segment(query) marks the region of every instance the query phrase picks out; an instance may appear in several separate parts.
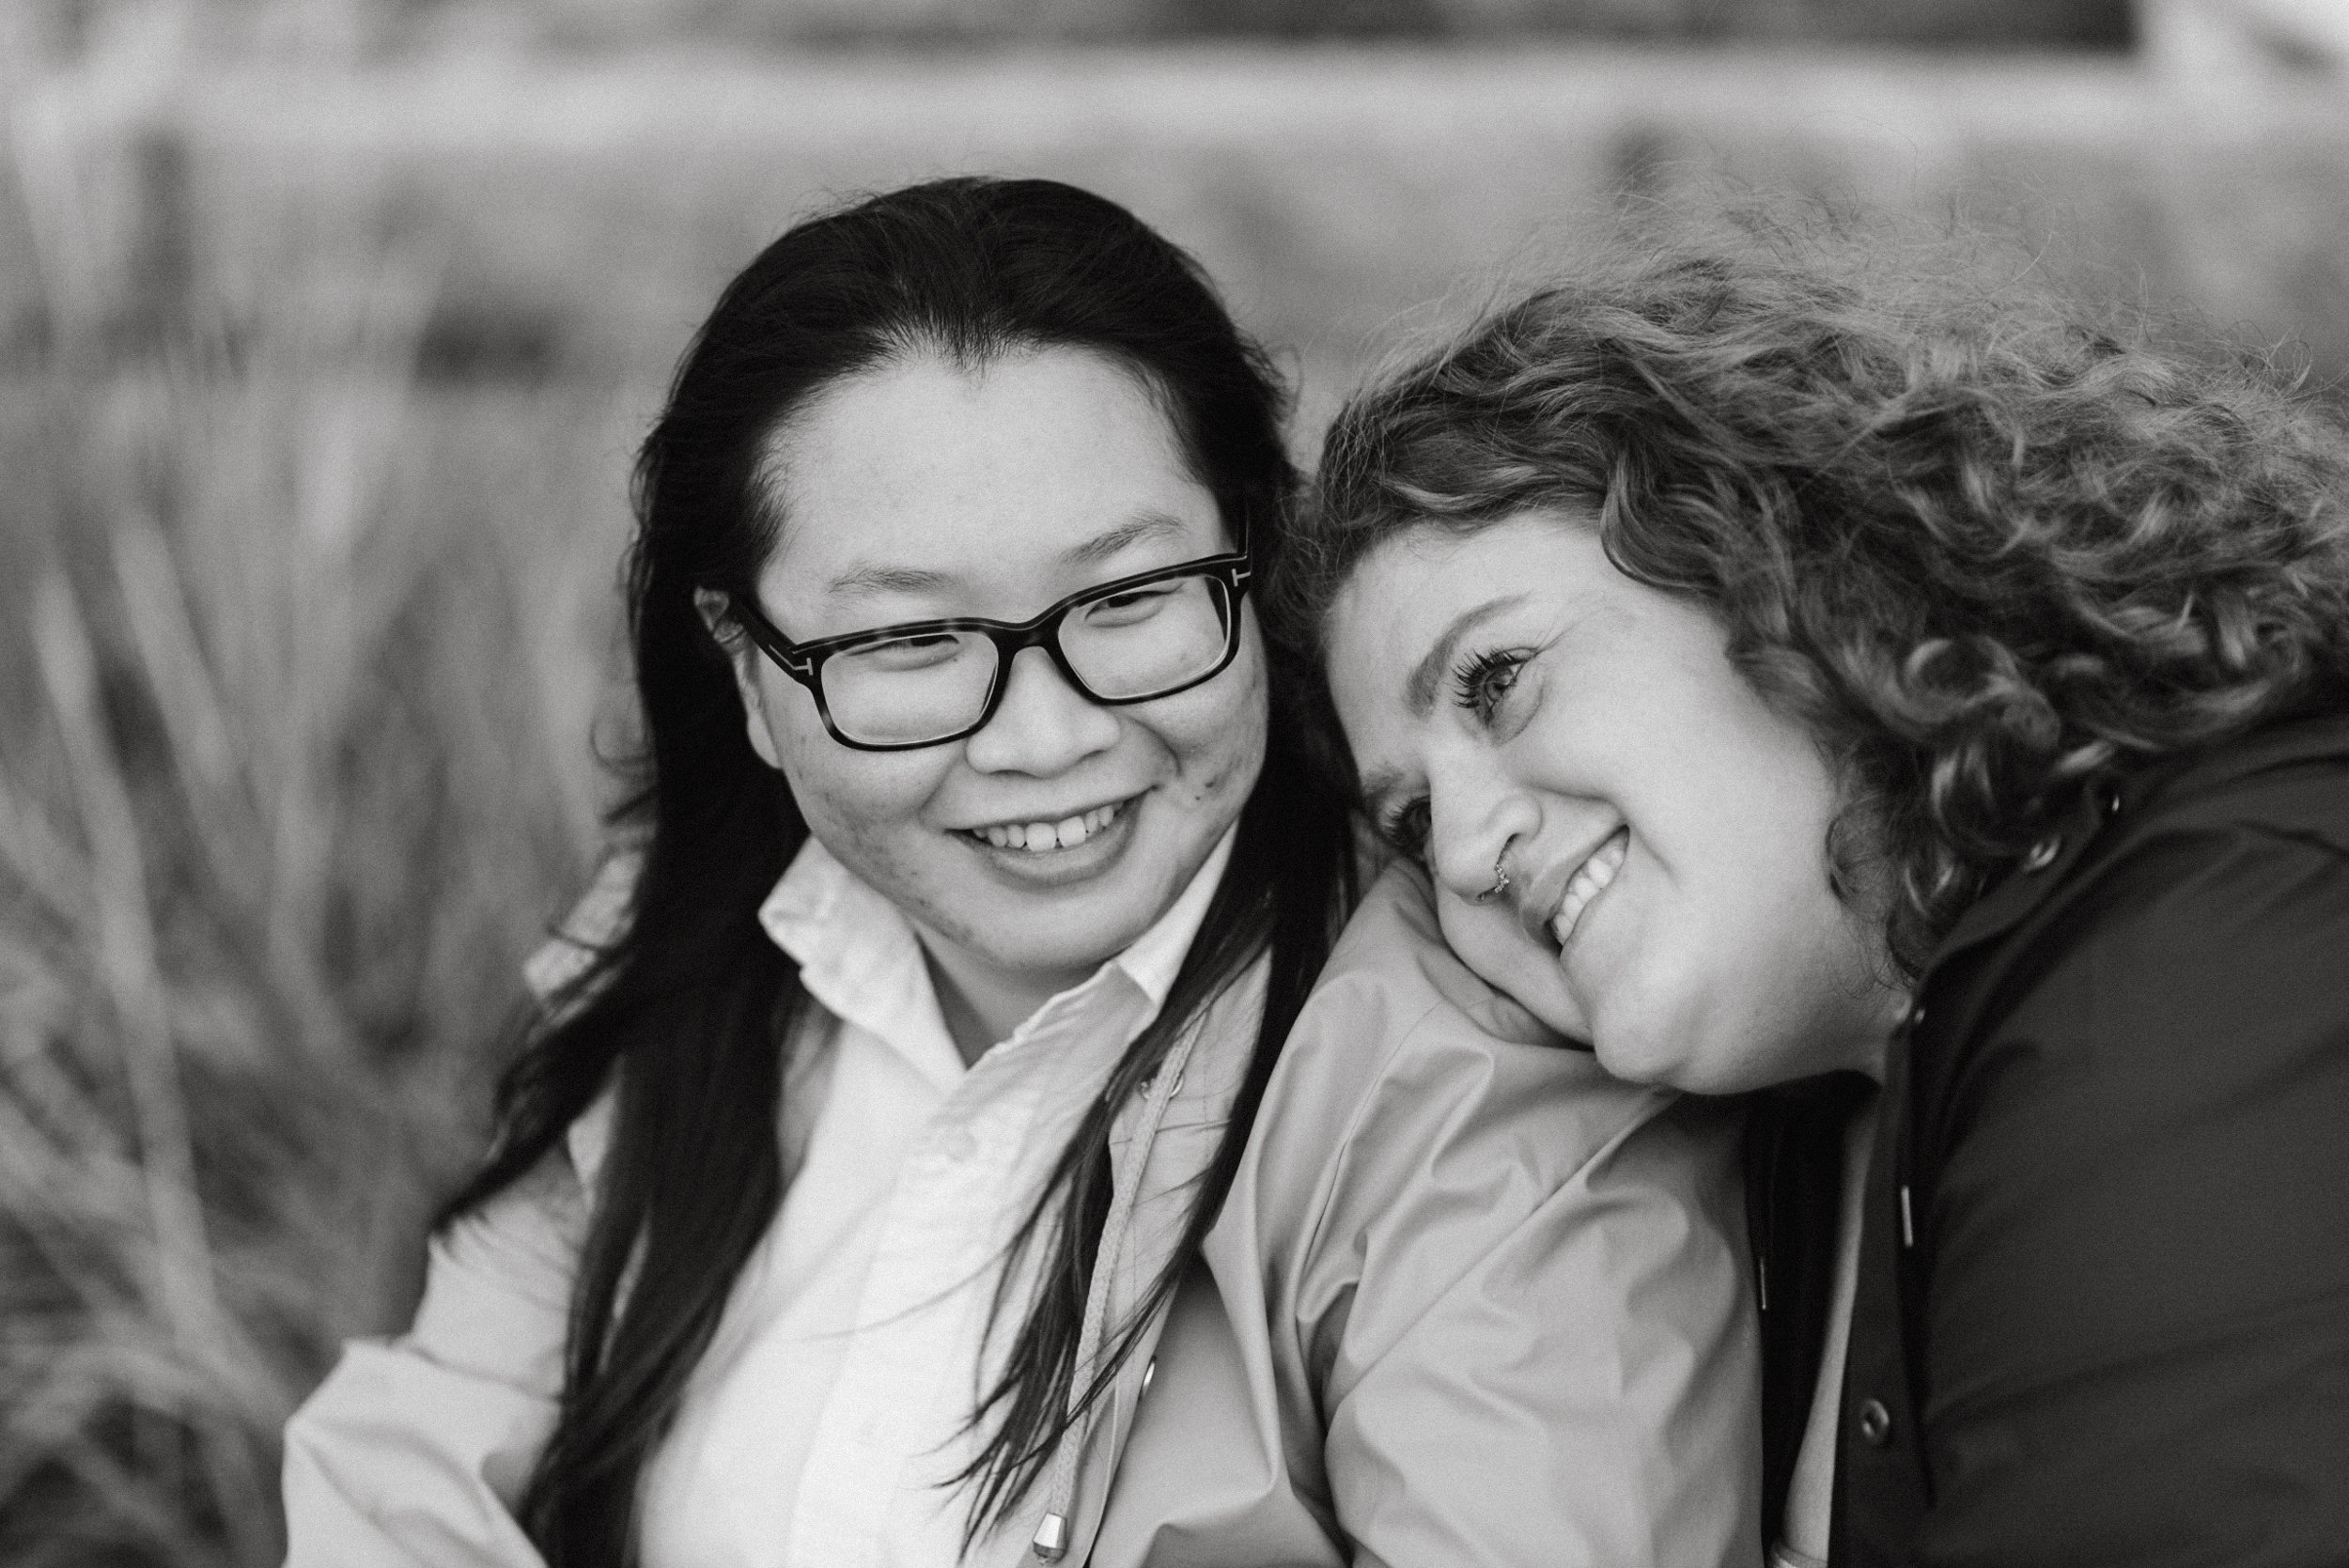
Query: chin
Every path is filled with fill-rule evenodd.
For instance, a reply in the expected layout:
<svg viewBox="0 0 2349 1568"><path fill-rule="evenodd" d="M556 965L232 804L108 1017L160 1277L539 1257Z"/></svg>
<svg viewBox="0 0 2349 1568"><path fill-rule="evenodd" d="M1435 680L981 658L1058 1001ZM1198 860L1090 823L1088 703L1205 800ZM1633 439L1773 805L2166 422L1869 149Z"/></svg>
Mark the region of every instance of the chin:
<svg viewBox="0 0 2349 1568"><path fill-rule="evenodd" d="M1129 927L1121 923L1115 926L1088 922L1075 929L1044 931L1023 943L1019 951L1001 953L997 961L1007 969L1038 972L1062 971L1072 974L1089 973L1125 950L1147 929L1147 924Z"/></svg>
<svg viewBox="0 0 2349 1568"><path fill-rule="evenodd" d="M1654 1033L1597 1028L1589 1031L1587 1036L1601 1065L1614 1078L1632 1082L1655 1085L1690 1094L1719 1094L1737 1092L1746 1085L1726 1082L1718 1063L1689 1052L1688 1040L1669 1031Z"/></svg>
<svg viewBox="0 0 2349 1568"><path fill-rule="evenodd" d="M1035 898L1025 911L1013 912L996 908L969 924L977 946L992 950L994 961L1009 970L1091 970L1118 954L1146 932L1159 911L1142 907L1146 902L1120 895L1097 899L1081 896ZM987 939L996 936L1002 947Z"/></svg>
<svg viewBox="0 0 2349 1568"><path fill-rule="evenodd" d="M1611 1039L1593 1032L1592 1049L1602 1067L1612 1077L1625 1081L1678 1089L1686 1087L1678 1079L1677 1063L1655 1062L1649 1054L1635 1050L1627 1051Z"/></svg>
<svg viewBox="0 0 2349 1568"><path fill-rule="evenodd" d="M1555 998L1532 993L1529 987L1515 987L1496 985L1496 988L1515 1005L1531 1015L1548 1030L1585 1048L1592 1048L1593 1032L1588 1020L1579 1010L1570 1005L1561 1005Z"/></svg>

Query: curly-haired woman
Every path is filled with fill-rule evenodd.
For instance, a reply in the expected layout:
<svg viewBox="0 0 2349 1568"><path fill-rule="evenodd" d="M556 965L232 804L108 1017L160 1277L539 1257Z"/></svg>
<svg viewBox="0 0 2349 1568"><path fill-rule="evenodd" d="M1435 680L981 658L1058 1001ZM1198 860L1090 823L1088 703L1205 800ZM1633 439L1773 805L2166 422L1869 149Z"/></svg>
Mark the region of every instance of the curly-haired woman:
<svg viewBox="0 0 2349 1568"><path fill-rule="evenodd" d="M2336 415L2266 371L2080 327L2057 309L1845 260L1845 249L1779 238L1654 251L1525 299L1354 402L1327 444L1314 566L1290 589L1318 634L1367 805L1387 838L1433 870L1444 931L1468 964L1624 1077L1708 1093L1754 1092L1748 1205L1766 1335L1766 1531L1781 1563L2337 1564L2349 1538L2349 434Z"/></svg>

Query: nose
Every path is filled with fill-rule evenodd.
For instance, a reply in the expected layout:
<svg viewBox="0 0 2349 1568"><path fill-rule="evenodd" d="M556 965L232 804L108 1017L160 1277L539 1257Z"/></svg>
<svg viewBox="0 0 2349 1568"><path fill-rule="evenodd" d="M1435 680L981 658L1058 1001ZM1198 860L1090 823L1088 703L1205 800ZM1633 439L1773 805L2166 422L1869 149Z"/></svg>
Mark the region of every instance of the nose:
<svg viewBox="0 0 2349 1568"><path fill-rule="evenodd" d="M1436 878L1459 898L1479 901L1495 889L1502 858L1514 844L1532 839L1540 825L1539 810L1532 799L1482 758L1431 771L1429 782L1429 860ZM1512 877L1522 878L1525 868L1511 866Z"/></svg>
<svg viewBox="0 0 2349 1568"><path fill-rule="evenodd" d="M973 768L985 772L1017 772L1050 777L1115 744L1121 732L1116 714L1094 703L1067 683L1043 648L1028 648L1016 656L1005 677L1007 685L998 707L987 725L965 740L965 757Z"/></svg>

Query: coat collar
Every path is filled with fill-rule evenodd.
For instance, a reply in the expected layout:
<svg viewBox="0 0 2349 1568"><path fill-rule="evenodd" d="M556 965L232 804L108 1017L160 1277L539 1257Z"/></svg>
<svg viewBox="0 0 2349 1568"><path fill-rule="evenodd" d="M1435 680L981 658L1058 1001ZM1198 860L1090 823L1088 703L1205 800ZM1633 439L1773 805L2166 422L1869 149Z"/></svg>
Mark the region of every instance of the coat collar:
<svg viewBox="0 0 2349 1568"><path fill-rule="evenodd" d="M1210 1173L1252 1062L1269 971L1269 959L1261 955L1189 1023L1167 1059L1174 1074L1171 1085L1146 1081L1117 1113L1111 1136L1112 1180L1111 1224L1125 1217L1114 1235L1106 1225L1096 1264L1108 1271L1094 1281L1103 1296L1105 1331L1115 1333L1138 1322L1150 1288L1176 1259L1199 1187ZM1102 1524L1114 1476L1147 1384L1171 1300L1161 1300L1141 1327L1130 1355L1117 1370L1103 1402L1066 1441L1078 1444L1069 1496L1032 1501L1033 1514L1000 1537L1017 1549L992 1568L1034 1564L1028 1545L1045 1509L1063 1510L1067 1561L1081 1562L1089 1556ZM1165 1103L1158 1116L1149 1113L1154 1089L1163 1089Z"/></svg>
<svg viewBox="0 0 2349 1568"><path fill-rule="evenodd" d="M2349 757L2349 712L2333 711L2284 722L2211 749L2161 759L2133 772L2091 784L2014 866L1965 912L1937 947L1927 972L1958 953L2002 936L2032 913L2054 891L2065 884L2072 870L2118 824L2141 822L2257 774L2308 761Z"/></svg>

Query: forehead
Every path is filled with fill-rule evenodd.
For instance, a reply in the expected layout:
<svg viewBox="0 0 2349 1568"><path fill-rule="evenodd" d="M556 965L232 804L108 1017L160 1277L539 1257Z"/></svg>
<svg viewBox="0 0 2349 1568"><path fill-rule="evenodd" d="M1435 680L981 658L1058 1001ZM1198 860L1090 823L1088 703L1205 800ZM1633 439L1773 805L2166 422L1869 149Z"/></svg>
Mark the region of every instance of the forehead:
<svg viewBox="0 0 2349 1568"><path fill-rule="evenodd" d="M792 598L839 583L850 594L911 587L929 578L983 581L1016 572L1049 573L1069 552L1111 531L1167 537L1177 557L1214 549L1218 520L1212 498L1190 473L1169 417L1138 374L1097 352L1055 347L962 365L927 353L910 356L845 379L819 393L775 434L765 452L765 479L780 514L779 545L770 569L790 579Z"/></svg>
<svg viewBox="0 0 2349 1568"><path fill-rule="evenodd" d="M1461 534L1428 523L1409 528L1380 543L1355 567L1332 603L1326 629L1333 680L1366 697L1374 691L1407 706L1420 706L1407 683L1390 678L1398 671L1415 672L1426 653L1457 629L1460 618L1536 597L1551 598L1588 590L1592 554L1605 571L1603 554L1580 547L1590 532L1562 519L1525 515Z"/></svg>
<svg viewBox="0 0 2349 1568"><path fill-rule="evenodd" d="M1409 529L1381 543L1356 567L1331 607L1327 628L1327 657L1332 695L1367 784L1399 759L1385 754L1410 749L1412 735L1448 716L1439 690L1459 652L1486 627L1566 613L1610 596L1621 575L1608 563L1594 530L1567 519L1532 513L1461 534L1429 525Z"/></svg>

